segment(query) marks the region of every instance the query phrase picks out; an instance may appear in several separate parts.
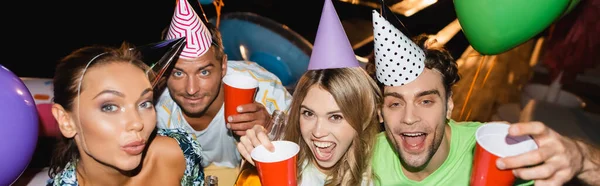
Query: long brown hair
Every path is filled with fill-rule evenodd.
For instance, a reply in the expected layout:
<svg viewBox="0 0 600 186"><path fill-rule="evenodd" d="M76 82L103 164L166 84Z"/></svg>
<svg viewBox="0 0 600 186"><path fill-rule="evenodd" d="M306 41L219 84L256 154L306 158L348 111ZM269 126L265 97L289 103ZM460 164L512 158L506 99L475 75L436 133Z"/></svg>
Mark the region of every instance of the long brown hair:
<svg viewBox="0 0 600 186"><path fill-rule="evenodd" d="M334 166L331 173L327 178L326 185L360 185L365 176L372 178L370 168L370 162L377 133L380 131L377 110L381 102L381 93L376 84L361 67L355 67L351 68L345 68L314 70L307 71L300 79L295 89L289 113L289 118L286 130L285 140L292 141L298 143L300 147L298 158L298 169L303 170L303 162L313 163L315 158L306 142L303 139L300 130L300 107L310 88L316 85L330 93L336 101L345 119L357 133L348 150ZM298 177L301 177L302 171L298 171Z"/></svg>

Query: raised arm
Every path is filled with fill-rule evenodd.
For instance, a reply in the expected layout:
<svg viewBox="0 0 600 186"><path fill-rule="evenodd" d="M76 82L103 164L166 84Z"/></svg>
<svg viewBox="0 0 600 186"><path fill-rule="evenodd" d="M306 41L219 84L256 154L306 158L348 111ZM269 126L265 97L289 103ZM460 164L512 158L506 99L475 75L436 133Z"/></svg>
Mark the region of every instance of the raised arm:
<svg viewBox="0 0 600 186"><path fill-rule="evenodd" d="M501 169L513 169L513 173L520 178L527 180L535 180L535 185L561 185L569 181L574 178L591 185L600 185L600 149L576 140L561 135L540 122L526 122L512 125L509 130L509 135L516 136L531 135L539 147L538 149L516 156L502 158L498 160L497 167Z"/></svg>

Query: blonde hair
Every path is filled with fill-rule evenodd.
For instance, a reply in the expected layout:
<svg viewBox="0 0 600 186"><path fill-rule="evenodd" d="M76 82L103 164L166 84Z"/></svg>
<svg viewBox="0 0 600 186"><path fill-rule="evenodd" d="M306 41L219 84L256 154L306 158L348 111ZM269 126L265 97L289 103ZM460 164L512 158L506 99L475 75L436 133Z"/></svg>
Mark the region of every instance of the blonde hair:
<svg viewBox="0 0 600 186"><path fill-rule="evenodd" d="M289 113L289 118L285 133L285 140L293 141L298 143L300 147L300 151L298 155L298 169L303 170L303 162L312 163L315 158L306 142L303 139L300 130L300 107L310 88L316 85L327 91L332 95L340 109L345 119L357 133L348 150L334 166L330 175L327 176L326 185L360 185L365 177L371 178L370 164L373 148L375 143L376 135L380 131L380 127L378 119L377 110L381 103L381 93L376 83L361 67L353 67L351 68L325 69L319 70L309 70L301 77L295 89ZM300 179L302 171L298 171L298 176Z"/></svg>

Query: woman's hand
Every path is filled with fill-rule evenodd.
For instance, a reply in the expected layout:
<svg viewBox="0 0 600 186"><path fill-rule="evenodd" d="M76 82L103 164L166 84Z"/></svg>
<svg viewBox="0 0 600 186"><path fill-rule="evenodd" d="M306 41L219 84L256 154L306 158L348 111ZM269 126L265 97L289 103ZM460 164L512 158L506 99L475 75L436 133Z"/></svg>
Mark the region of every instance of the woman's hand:
<svg viewBox="0 0 600 186"><path fill-rule="evenodd" d="M255 125L253 128L246 130L245 135L240 138L240 142L237 145L238 150L247 162L252 163L250 164L255 165L250 154L255 147L263 144L265 148L270 151L274 151L274 147L271 142L267 135L267 131L263 126L259 125Z"/></svg>

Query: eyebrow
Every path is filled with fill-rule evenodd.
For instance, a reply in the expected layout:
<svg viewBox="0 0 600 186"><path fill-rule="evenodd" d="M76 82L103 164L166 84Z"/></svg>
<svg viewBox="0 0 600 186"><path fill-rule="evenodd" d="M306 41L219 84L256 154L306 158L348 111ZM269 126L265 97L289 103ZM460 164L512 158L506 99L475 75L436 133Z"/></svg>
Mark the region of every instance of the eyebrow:
<svg viewBox="0 0 600 186"><path fill-rule="evenodd" d="M124 97L126 96L122 93L116 90L115 90L107 89L109 90L104 90L97 94L93 99L95 99L101 95L104 94L112 94L120 97ZM152 90L151 88L147 88L143 90L140 96L141 97L153 91Z"/></svg>
<svg viewBox="0 0 600 186"><path fill-rule="evenodd" d="M106 94L111 94L121 97L125 97L125 95L124 94L120 92L115 90L110 90L110 89L108 90L104 90L97 94L93 99L95 99L101 95Z"/></svg>
<svg viewBox="0 0 600 186"><path fill-rule="evenodd" d="M204 66L200 67L195 71L197 71L202 70L206 68L214 66L215 65L211 63ZM180 71L184 72L185 71L181 68L175 67L173 67L174 69Z"/></svg>
<svg viewBox="0 0 600 186"><path fill-rule="evenodd" d="M421 92L416 95L416 97L420 97L430 95L436 95L440 96L440 94L438 90L434 89L430 90L429 90Z"/></svg>
<svg viewBox="0 0 600 186"><path fill-rule="evenodd" d="M336 110L332 111L325 113L328 115L336 113L340 113L342 111L340 110ZM301 105L301 108L303 108L311 112L315 112L313 110L304 105Z"/></svg>
<svg viewBox="0 0 600 186"><path fill-rule="evenodd" d="M385 97L392 96L390 97L395 97L400 99L404 99L402 95L396 92L387 92L386 94L385 92L383 96Z"/></svg>
<svg viewBox="0 0 600 186"><path fill-rule="evenodd" d="M144 89L140 95L140 97L141 97L149 93L152 93L153 91L153 89L151 88L146 88L145 91Z"/></svg>
<svg viewBox="0 0 600 186"><path fill-rule="evenodd" d="M416 94L416 97L421 97L429 95L436 95L440 96L440 94L438 90L434 89L431 90L423 91ZM403 95L400 94L396 92L386 92L388 93L384 93L384 97L390 96L395 97L399 99L404 99Z"/></svg>

